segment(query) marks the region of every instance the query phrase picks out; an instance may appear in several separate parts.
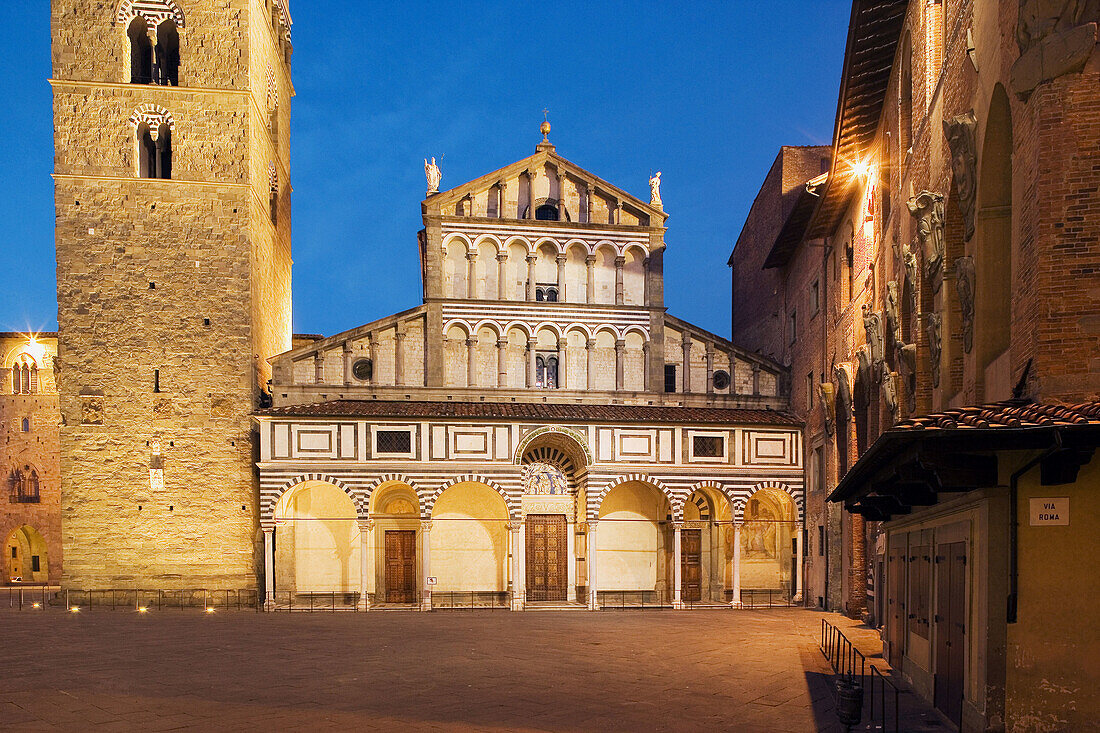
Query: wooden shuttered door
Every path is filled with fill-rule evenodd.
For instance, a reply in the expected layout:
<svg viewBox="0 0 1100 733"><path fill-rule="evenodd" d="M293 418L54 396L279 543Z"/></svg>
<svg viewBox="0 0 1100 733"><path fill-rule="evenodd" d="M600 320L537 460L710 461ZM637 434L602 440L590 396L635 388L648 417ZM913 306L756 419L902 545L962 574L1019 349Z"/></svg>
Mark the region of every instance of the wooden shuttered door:
<svg viewBox="0 0 1100 733"><path fill-rule="evenodd" d="M528 514L526 518L526 584L527 601L565 601L568 581L567 554L567 535L568 527L565 515L536 515Z"/></svg>
<svg viewBox="0 0 1100 733"><path fill-rule="evenodd" d="M697 602L701 600L701 529L686 529L681 531L681 596L683 601Z"/></svg>
<svg viewBox="0 0 1100 733"><path fill-rule="evenodd" d="M961 726L964 691L964 665L967 648L966 639L966 601L967 585L966 580L967 542L940 543L936 548L936 559L937 599L935 621L935 654L934 699L936 707L957 725Z"/></svg>
<svg viewBox="0 0 1100 733"><path fill-rule="evenodd" d="M416 563L415 556L416 530L387 530L385 536L386 603L413 603L416 599Z"/></svg>

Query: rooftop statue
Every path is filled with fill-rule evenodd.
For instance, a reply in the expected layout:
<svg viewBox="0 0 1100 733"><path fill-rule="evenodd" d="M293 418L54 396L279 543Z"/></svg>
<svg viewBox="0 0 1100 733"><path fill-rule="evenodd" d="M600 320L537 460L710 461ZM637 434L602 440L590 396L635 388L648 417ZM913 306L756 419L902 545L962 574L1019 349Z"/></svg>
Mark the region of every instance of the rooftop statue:
<svg viewBox="0 0 1100 733"><path fill-rule="evenodd" d="M660 181L661 173L659 170L656 174L650 177L649 182L651 195L650 204L654 206L662 206L662 200L660 192L661 179Z"/></svg>
<svg viewBox="0 0 1100 733"><path fill-rule="evenodd" d="M439 186L442 176L440 169L436 163L436 159L432 157L430 163L426 158L424 161L424 169L427 182L427 194L437 193L439 190Z"/></svg>

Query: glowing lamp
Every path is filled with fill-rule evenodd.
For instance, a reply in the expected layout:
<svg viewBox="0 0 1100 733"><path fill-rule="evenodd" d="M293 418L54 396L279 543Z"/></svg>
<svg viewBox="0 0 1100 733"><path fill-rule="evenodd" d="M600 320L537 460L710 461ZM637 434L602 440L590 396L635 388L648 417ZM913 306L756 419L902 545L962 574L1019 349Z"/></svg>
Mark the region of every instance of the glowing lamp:
<svg viewBox="0 0 1100 733"><path fill-rule="evenodd" d="M38 602L34 602L33 604L32 602L32 608L35 609L40 609L42 605Z"/></svg>
<svg viewBox="0 0 1100 733"><path fill-rule="evenodd" d="M204 609L207 614L211 614L215 613L215 608L211 607L208 607Z"/></svg>
<svg viewBox="0 0 1100 733"><path fill-rule="evenodd" d="M80 608L77 606L73 606L69 608L70 613L80 613Z"/></svg>
<svg viewBox="0 0 1100 733"><path fill-rule="evenodd" d="M137 612L143 614L148 612L148 608L143 606L137 608Z"/></svg>

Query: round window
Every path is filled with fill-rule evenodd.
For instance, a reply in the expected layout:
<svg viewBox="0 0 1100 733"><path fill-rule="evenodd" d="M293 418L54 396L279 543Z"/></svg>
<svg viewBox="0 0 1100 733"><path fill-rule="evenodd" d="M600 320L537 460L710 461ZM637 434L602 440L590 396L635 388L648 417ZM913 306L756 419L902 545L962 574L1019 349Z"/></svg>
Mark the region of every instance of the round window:
<svg viewBox="0 0 1100 733"><path fill-rule="evenodd" d="M363 358L355 361L352 367L352 371L355 378L360 381L369 381L372 377L373 367L371 359Z"/></svg>
<svg viewBox="0 0 1100 733"><path fill-rule="evenodd" d="M728 372L724 370L718 370L713 373L713 385L715 389L723 390L729 387L730 383L730 376Z"/></svg>

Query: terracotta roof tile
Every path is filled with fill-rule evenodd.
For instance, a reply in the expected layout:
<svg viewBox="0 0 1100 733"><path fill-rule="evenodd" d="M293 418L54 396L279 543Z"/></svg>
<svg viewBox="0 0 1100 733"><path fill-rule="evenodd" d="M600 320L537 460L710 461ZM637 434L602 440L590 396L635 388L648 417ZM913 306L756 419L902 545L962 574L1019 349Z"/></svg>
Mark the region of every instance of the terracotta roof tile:
<svg viewBox="0 0 1100 733"><path fill-rule="evenodd" d="M337 400L272 408L257 411L257 417L397 417L402 418L469 417L492 419L568 420L590 422L648 422L800 426L802 422L788 413L765 409L755 409L630 405L567 404L563 403L460 402L370 400Z"/></svg>

